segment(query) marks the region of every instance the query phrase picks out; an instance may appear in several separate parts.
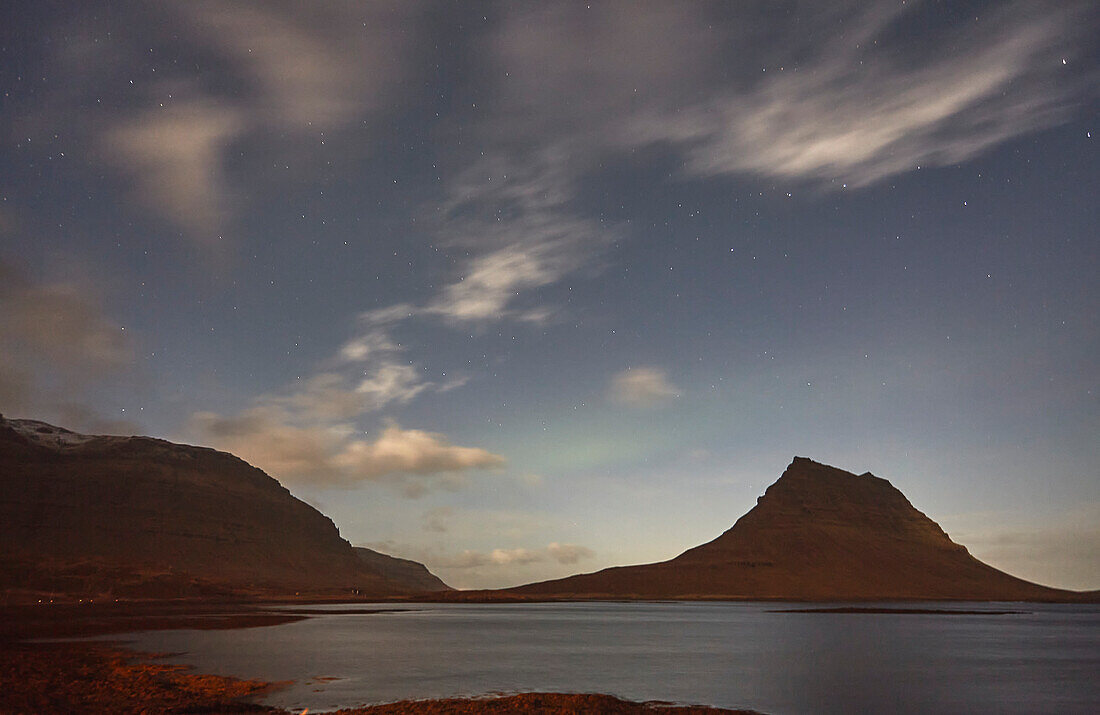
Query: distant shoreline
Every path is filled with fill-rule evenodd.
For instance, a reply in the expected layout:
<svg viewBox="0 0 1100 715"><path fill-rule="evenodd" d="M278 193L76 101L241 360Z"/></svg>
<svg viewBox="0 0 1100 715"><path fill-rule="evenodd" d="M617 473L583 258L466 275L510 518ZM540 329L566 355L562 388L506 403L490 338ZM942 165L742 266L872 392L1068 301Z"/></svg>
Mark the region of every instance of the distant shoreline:
<svg viewBox="0 0 1100 715"><path fill-rule="evenodd" d="M889 614L912 615L981 615L985 616L1008 615L1020 615L1028 613L1027 611L1009 610L986 611L978 610L952 609L893 608L849 607L836 607L834 608L813 608L775 609L767 612L774 613L800 613L823 614Z"/></svg>
<svg viewBox="0 0 1100 715"><path fill-rule="evenodd" d="M80 598L67 594L0 593L0 605L9 609L25 609L28 614L51 608L103 608L136 609L140 611L182 611L204 612L214 609L238 608L242 610L264 608L288 611L296 607L335 604L387 605L421 603L474 603L497 604L528 603L639 603L684 602L828 604L831 608L839 604L923 604L968 603L1090 604L1100 603L1100 590L1070 591L1065 596L1015 599L938 598L909 596L852 598L830 597L813 598L780 596L750 597L731 595L691 595L656 596L591 594L554 595L545 596L522 594L501 590L458 590L425 592L392 596L365 596L341 593L295 594L250 594L210 597L193 596L178 598Z"/></svg>
<svg viewBox="0 0 1100 715"><path fill-rule="evenodd" d="M0 688L5 706L17 712L100 712L123 713L174 709L269 713L285 715L288 711L259 704L256 700L287 684L195 673L187 666L165 664L154 654L137 652L110 637L124 632L185 629L227 630L278 625L327 614L384 614L404 611L401 601L340 601L328 599L300 599L293 601L115 602L35 605L6 608L0 615ZM565 693L518 693L485 698L406 701L337 712L349 715L451 712L567 712L590 711L621 713L671 712L680 714L746 712L701 706L675 706L628 702L609 695ZM928 607L879 607L852 605L773 609L779 613L971 615L998 616L1028 612L1004 609L937 608L927 601ZM305 607L348 604L346 609Z"/></svg>
<svg viewBox="0 0 1100 715"><path fill-rule="evenodd" d="M133 651L124 643L107 637L134 630L208 629L225 630L285 624L325 613L296 609L269 611L260 604L130 604L113 602L109 604L48 604L43 608L6 610L0 618L0 688L4 707L14 712L54 713L101 712L114 715L162 711L266 713L273 715L298 715L293 711L262 705L256 700L290 683L242 679L219 675L195 673L191 667L160 662L161 654ZM335 711L341 715L402 715L408 713L604 712L627 714L660 712L693 715L753 712L696 705L627 701L610 695L586 693L514 693L478 697L403 701ZM393 610L362 608L340 613L385 613Z"/></svg>
<svg viewBox="0 0 1100 715"><path fill-rule="evenodd" d="M444 594L420 594L414 597L381 599L326 597L243 599L212 599L25 602L5 604L0 616L0 641L26 638L63 637L85 637L139 630L248 628L286 623L326 613L356 614L394 611L407 604L653 603L710 603L799 604L772 610L779 613L865 613L945 615L1005 615L1026 612L1015 608L988 610L946 607L946 604L1100 604L1100 595L1093 591L1077 600L1040 600L988 601L948 599L875 599L855 600L757 599L677 599L607 598L453 597L464 592L448 592ZM326 611L309 606L357 605L362 608Z"/></svg>
<svg viewBox="0 0 1100 715"><path fill-rule="evenodd" d="M79 712L124 715L152 712L223 712L299 715L300 710L293 711L260 704L257 700L287 684L196 673L191 667L162 663L158 654L134 652L115 642L98 641L7 644L0 654L0 685L5 711L34 713L45 715ZM650 702L633 702L602 694L552 693L520 693L516 694L491 694L481 697L401 701L332 711L331 715L400 715L416 713L564 713L593 712L623 714L672 713L679 715L714 715L721 712L751 715L753 711L733 710L705 706Z"/></svg>
<svg viewBox="0 0 1100 715"><path fill-rule="evenodd" d="M1014 607L991 610L939 607L948 603L1063 604L1067 602L1029 601L996 602L992 601L801 601L786 599L719 600L639 599L557 599L469 600L425 599L358 600L314 599L277 600L115 601L7 605L0 614L0 642L46 638L85 638L144 630L173 630L178 629L221 630L279 625L327 614L347 615L402 612L401 605L435 604L640 603L791 603L799 606L771 609L774 613L903 614L936 615L1010 615L1028 612ZM308 607L345 605L357 608L325 609ZM897 604L876 606L862 605L868 603Z"/></svg>

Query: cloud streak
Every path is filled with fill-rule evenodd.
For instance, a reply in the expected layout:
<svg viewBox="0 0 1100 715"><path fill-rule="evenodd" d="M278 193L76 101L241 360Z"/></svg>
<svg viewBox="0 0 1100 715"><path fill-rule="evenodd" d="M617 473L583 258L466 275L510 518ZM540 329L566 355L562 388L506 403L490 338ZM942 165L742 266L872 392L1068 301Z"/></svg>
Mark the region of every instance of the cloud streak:
<svg viewBox="0 0 1100 715"><path fill-rule="evenodd" d="M394 422L389 422L373 440L361 439L350 426L343 424L296 424L292 413L269 405L253 407L229 418L209 412L196 413L191 419L191 431L214 446L231 452L282 480L295 484L310 484L320 486L350 486L365 482L388 483L410 498L419 497L436 488L455 489L462 485L462 473L475 469L487 469L503 466L505 459L484 449L453 445L442 435L414 429L404 429Z"/></svg>
<svg viewBox="0 0 1100 715"><path fill-rule="evenodd" d="M865 186L921 166L944 166L964 161L1005 140L1061 122L1072 104L1072 86L1052 74L1063 65L1055 50L1073 20L1069 7L1053 10L1040 19L1010 10L986 18L993 31L976 30L957 46L958 37L942 37L918 59L889 52L887 38L911 15L871 4L846 20L850 32L810 49L812 72L793 66L772 66L749 88L724 93L696 106L635 117L626 133L637 143L667 142L683 147L688 159L687 173L704 176L749 173L806 181L835 188Z"/></svg>
<svg viewBox="0 0 1100 715"><path fill-rule="evenodd" d="M336 459L337 465L351 473L369 479L395 474L408 474L427 475L503 466L505 462L504 458L480 448L463 447L450 444L444 436L419 430L403 430L394 422L385 427L374 442L351 441Z"/></svg>
<svg viewBox="0 0 1100 715"><path fill-rule="evenodd" d="M633 408L650 408L666 403L680 395L679 389L672 384L663 370L649 367L638 367L625 370L613 376L609 389L609 397L613 402Z"/></svg>
<svg viewBox="0 0 1100 715"><path fill-rule="evenodd" d="M362 417L409 402L424 392L448 392L466 383L461 376L440 383L423 379L419 368L402 357L404 350L387 332L390 325L408 316L408 306L395 306L399 308L367 313L361 317L364 332L346 342L325 366L286 392L259 396L250 407L228 416L206 411L194 413L188 429L201 440L238 455L284 481L322 486L348 486L365 482L383 482L399 488L407 497L419 497L436 488L457 489L464 485L464 474L471 470L503 467L504 458L487 450L451 444L444 435L415 429L404 429L390 420L373 440L363 439L354 424Z"/></svg>
<svg viewBox="0 0 1100 715"><path fill-rule="evenodd" d="M572 243L574 238L590 234L590 227L580 221L571 220L562 222L549 222L527 231L522 223L513 225L511 230L525 234L523 241L509 242L503 247L471 260L460 280L447 286L424 310L425 314L442 316L446 320L458 323L496 321L512 316L540 321L544 315L531 310L518 314L510 311L510 306L527 290L536 289L556 282L573 269L578 259Z"/></svg>
<svg viewBox="0 0 1100 715"><path fill-rule="evenodd" d="M390 540L366 544L371 548L424 563L434 572L447 574L445 580L459 588L500 588L503 583L514 583L558 577L574 572L578 564L596 557L596 552L584 545L553 542L541 547L503 547L484 549L470 549L454 552L442 546L428 547L400 543Z"/></svg>
<svg viewBox="0 0 1100 715"><path fill-rule="evenodd" d="M121 326L106 316L95 289L78 282L34 282L16 267L0 259L0 359L0 406L9 412L56 414L69 428L92 431L114 431L131 427L130 423L105 420L77 401L83 390L132 367L135 359L133 342Z"/></svg>
<svg viewBox="0 0 1100 715"><path fill-rule="evenodd" d="M485 322L509 318L539 322L547 316L541 306L514 307L521 302L523 294L555 283L575 271L620 235L618 229L581 215L571 204L576 197L577 172L583 169L567 139L548 143L534 151L514 153L504 151L479 159L450 182L440 218L435 219L441 242L477 252L465 264L457 279L444 286L419 312L458 324Z"/></svg>
<svg viewBox="0 0 1100 715"><path fill-rule="evenodd" d="M137 15L138 28L117 37L109 44L99 42L99 17L78 17L63 31L71 38L56 51L56 75L71 78L45 94L38 123L70 135L84 132L98 159L120 171L129 181L132 197L205 250L223 258L236 220L250 197L247 184L229 170L247 173L250 180L272 163L295 168L295 177L317 169L316 146L347 132L365 132L363 121L389 111L400 102L396 94L409 72L424 9L419 2L354 3L341 0L311 3L308 8L295 3L246 0L229 4L201 1L158 4ZM258 161L242 162L241 143L262 156ZM73 107L95 107L75 124L70 114ZM117 93L121 72L131 72L125 93ZM200 68L217 67L216 75Z"/></svg>
<svg viewBox="0 0 1100 715"><path fill-rule="evenodd" d="M248 111L257 123L274 122L285 128L298 131L337 128L383 106L391 99L390 93L405 75L420 5L415 2L378 2L367 4L341 1L311 3L308 9L292 2L232 2L182 2L176 9L186 21L198 28L199 35L212 41L221 56L232 61L235 71L248 81Z"/></svg>
<svg viewBox="0 0 1100 715"><path fill-rule="evenodd" d="M485 552L472 550L466 550L454 556L437 556L432 559L433 566L442 569L477 569L486 567L519 566L550 562L565 565L572 565L595 556L595 552L588 548L577 544L561 544L553 542L540 549L517 548L508 549L500 548Z"/></svg>
<svg viewBox="0 0 1100 715"><path fill-rule="evenodd" d="M916 1L905 4L893 2L794 2L788 12L779 13L766 4L739 3L733 11L706 4L603 3L595 7L517 7L508 12L493 46L509 100L500 113L549 134L568 132L575 146L595 163L601 157L662 143L684 156L684 176L761 175L835 189L870 185L903 172L965 161L1004 141L1063 122L1083 94L1082 79L1073 79L1062 60L1080 58L1086 3L1073 2L1041 4L1026 2L999 3L975 10L976 21L930 31L930 3ZM921 36L919 48L907 39Z"/></svg>
<svg viewBox="0 0 1100 715"><path fill-rule="evenodd" d="M161 212L206 248L221 253L219 241L229 210L230 189L221 167L223 155L229 145L240 137L246 125L244 115L209 98L203 99L192 97L158 110L152 110L121 120L101 137L104 154L114 163L125 169L132 177L131 194L144 204Z"/></svg>
<svg viewBox="0 0 1100 715"><path fill-rule="evenodd" d="M433 298L404 317L436 317L455 325L514 319L542 321L554 312L545 305L522 305L524 298L577 272L620 235L619 228L586 217L576 206L580 185L606 159L656 145L671 147L683 157L683 176L757 174L839 190L870 185L903 172L962 162L1006 140L1063 121L1074 100L1076 86L1053 77L1061 64L1052 53L1059 37L1071 35L1077 4L1053 8L1038 21L1024 3L987 11L977 29L969 28L964 42L947 31L932 36L932 47L912 48L899 41L909 23L920 23L921 2L904 6L892 3L799 4L797 15L809 21L798 25L748 4L738 8L746 23L713 23L713 6L609 3L594 8L510 7L482 49L497 68L502 99L491 106L478 131L493 135L494 153L484 154L448 182L439 222L440 239L476 252ZM722 77L730 47L760 63L760 73ZM844 30L835 35L805 32L805 27L834 26Z"/></svg>

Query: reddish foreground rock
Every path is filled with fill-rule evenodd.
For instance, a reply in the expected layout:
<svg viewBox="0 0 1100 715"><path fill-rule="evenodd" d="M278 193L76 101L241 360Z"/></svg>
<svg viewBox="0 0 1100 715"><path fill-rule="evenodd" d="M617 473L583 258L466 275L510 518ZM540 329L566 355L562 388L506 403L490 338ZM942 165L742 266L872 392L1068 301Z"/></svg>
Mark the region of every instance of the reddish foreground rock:
<svg viewBox="0 0 1100 715"><path fill-rule="evenodd" d="M0 714L22 713L37 715L71 714L236 713L249 712L286 714L290 712L257 703L267 692L285 685L195 673L190 668L159 662L155 654L135 653L112 641L30 642L26 639L89 637L139 630L193 628L217 630L266 626L305 618L305 612L292 608L275 610L247 604L202 605L164 602L25 606L0 609ZM346 715L369 713L693 713L741 712L694 706L673 706L663 703L633 703L607 695L526 693L475 698L407 701L340 711Z"/></svg>
<svg viewBox="0 0 1100 715"><path fill-rule="evenodd" d="M780 478L758 500L758 504L718 538L662 563L614 568L510 589L505 594L530 598L570 598L868 600L881 599L1036 600L1061 601L1096 600L1097 592L1081 593L1046 587L1019 579L976 560L963 546L953 542L935 522L913 507L903 494L886 480L868 473L857 475L797 456Z"/></svg>
<svg viewBox="0 0 1100 715"><path fill-rule="evenodd" d="M74 713L128 715L177 712L200 713L279 712L250 701L272 687L267 683L191 673L187 667L153 662L146 655L123 651L108 643L81 642L77 643L4 643L0 653L0 712L45 715Z"/></svg>
<svg viewBox="0 0 1100 715"><path fill-rule="evenodd" d="M0 651L0 713L22 713L38 715L102 714L119 715L146 715L154 713L261 713L288 715L292 712L259 704L256 699L282 684L193 673L188 667L158 663L155 655L129 652L109 643L86 642L66 643L8 643ZM588 713L628 714L641 713L675 713L681 715L707 715L742 712L697 706L674 706L664 703L634 703L606 695L531 693L481 698L407 701L338 711L342 715L397 715L416 713L543 713L547 714Z"/></svg>

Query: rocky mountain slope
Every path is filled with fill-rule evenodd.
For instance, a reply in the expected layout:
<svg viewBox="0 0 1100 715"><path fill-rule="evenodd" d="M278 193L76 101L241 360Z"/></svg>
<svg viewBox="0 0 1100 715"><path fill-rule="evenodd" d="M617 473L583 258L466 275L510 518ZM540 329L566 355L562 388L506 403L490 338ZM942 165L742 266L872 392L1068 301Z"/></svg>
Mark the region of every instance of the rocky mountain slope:
<svg viewBox="0 0 1100 715"><path fill-rule="evenodd" d="M293 496L272 477L228 453L143 437L85 436L40 422L0 418L0 588L7 592L160 597L322 592L383 596L418 590L405 579L386 577L354 551L329 518Z"/></svg>
<svg viewBox="0 0 1100 715"><path fill-rule="evenodd" d="M448 591L454 590L426 568L426 566L418 562L388 555L363 547L354 547L354 551L364 566L369 570L412 591L419 592Z"/></svg>
<svg viewBox="0 0 1100 715"><path fill-rule="evenodd" d="M818 600L869 599L1072 600L1087 596L1026 582L978 561L962 546L953 542L936 523L912 506L902 493L885 480L866 473L859 476L797 456L778 481L769 487L756 506L719 537L665 562L617 568L514 588L509 592L534 597L581 597L799 599Z"/></svg>

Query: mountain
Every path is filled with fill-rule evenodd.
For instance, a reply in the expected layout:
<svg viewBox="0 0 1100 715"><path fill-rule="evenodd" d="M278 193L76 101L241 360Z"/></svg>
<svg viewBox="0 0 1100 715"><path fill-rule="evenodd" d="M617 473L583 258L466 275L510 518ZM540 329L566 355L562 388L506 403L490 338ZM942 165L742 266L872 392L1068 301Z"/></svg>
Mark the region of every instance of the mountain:
<svg viewBox="0 0 1100 715"><path fill-rule="evenodd" d="M273 478L229 453L144 437L86 436L36 421L0 418L0 588L9 595L63 593L73 595L156 597L281 594L315 592L385 596L417 590L399 579L391 580L364 563L328 517L298 499Z"/></svg>
<svg viewBox="0 0 1100 715"><path fill-rule="evenodd" d="M400 585L410 591L417 592L450 591L454 590L429 571L425 565L415 561L391 556L363 547L353 547L356 554L365 568L392 582Z"/></svg>
<svg viewBox="0 0 1100 715"><path fill-rule="evenodd" d="M769 487L754 507L718 538L662 563L615 568L508 589L510 593L531 597L606 598L686 598L830 600L867 599L1048 600L1080 600L1091 595L1045 587L1019 579L978 561L962 546L953 542L935 522L913 507L903 494L886 480L868 473L857 475L797 456L779 479Z"/></svg>

